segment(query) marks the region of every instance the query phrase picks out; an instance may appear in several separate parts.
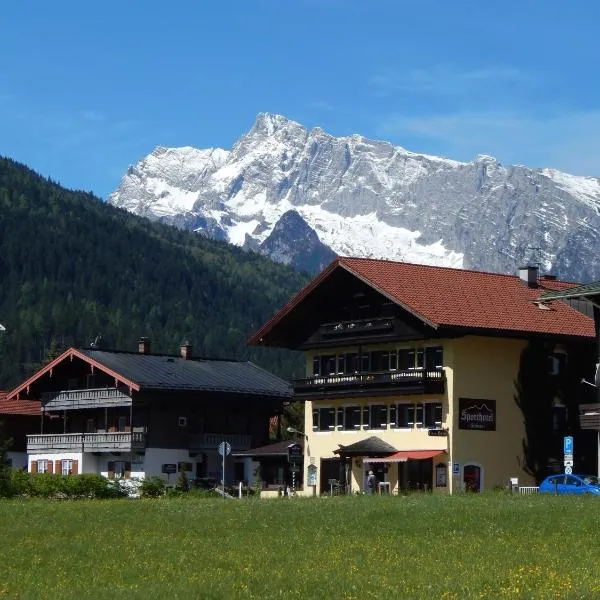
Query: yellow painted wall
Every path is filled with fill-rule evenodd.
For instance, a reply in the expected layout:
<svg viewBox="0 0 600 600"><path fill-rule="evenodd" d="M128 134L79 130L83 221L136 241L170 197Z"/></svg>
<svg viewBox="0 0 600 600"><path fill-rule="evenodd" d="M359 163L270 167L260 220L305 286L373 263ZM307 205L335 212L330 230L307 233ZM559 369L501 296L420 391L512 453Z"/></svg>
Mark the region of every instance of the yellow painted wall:
<svg viewBox="0 0 600 600"><path fill-rule="evenodd" d="M527 341L487 337L467 336L453 341L453 350L451 364L452 376L451 405L452 417L450 462L460 464L460 476L451 478L454 491L462 490L464 464L469 462L480 465L483 470L483 489L490 491L496 486L506 485L509 477L518 477L520 485L534 485L533 479L522 470L523 459L522 442L524 435L523 416L514 399L516 381L518 373L520 356ZM458 429L458 409L459 397L496 400L496 431L478 431Z"/></svg>
<svg viewBox="0 0 600 600"><path fill-rule="evenodd" d="M375 435L400 450L439 449L449 452L434 459L432 468L441 461L448 464L448 488L434 488L434 491L455 492L463 490L463 468L468 462L482 467L482 490L491 490L494 486L505 485L510 477L518 477L522 485L533 485L532 479L524 473L521 466L523 461L522 443L524 432L521 412L514 401L515 383L518 372L520 355L527 341L490 337L468 336L450 340L435 340L413 343L362 346L365 350L442 345L444 350L444 366L446 377L446 392L442 395L422 395L307 401L305 407L305 431L308 437L305 454L304 481L307 481L307 467L311 462L319 468L316 491L306 486L302 493L310 495L327 491L320 489L320 462L322 458L335 458L339 445L348 445ZM427 430L417 429L408 430L391 428L372 430L312 432L312 407L379 404L392 405L399 402L428 402L443 402L443 427L449 429L449 437L428 436ZM496 400L496 431L458 430L458 401L460 397ZM355 459L352 464L352 491L363 490L366 465ZM315 354L325 354L324 350L307 352L306 375L312 376L312 359ZM388 472L392 491L398 490L395 464ZM331 354L350 351L349 347L326 350ZM452 473L452 465L458 463L460 471L456 477Z"/></svg>

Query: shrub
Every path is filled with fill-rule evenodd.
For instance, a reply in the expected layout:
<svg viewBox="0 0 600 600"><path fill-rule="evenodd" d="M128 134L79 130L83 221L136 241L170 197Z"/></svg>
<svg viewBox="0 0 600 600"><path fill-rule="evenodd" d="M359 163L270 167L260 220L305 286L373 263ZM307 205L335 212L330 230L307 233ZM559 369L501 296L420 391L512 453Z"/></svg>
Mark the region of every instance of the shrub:
<svg viewBox="0 0 600 600"><path fill-rule="evenodd" d="M154 498L164 495L166 487L165 481L161 478L157 476L153 476L143 480L141 486L141 497Z"/></svg>
<svg viewBox="0 0 600 600"><path fill-rule="evenodd" d="M31 486L30 481L30 474L24 469L11 469L11 476L10 484L11 490L11 496L24 496L29 495Z"/></svg>

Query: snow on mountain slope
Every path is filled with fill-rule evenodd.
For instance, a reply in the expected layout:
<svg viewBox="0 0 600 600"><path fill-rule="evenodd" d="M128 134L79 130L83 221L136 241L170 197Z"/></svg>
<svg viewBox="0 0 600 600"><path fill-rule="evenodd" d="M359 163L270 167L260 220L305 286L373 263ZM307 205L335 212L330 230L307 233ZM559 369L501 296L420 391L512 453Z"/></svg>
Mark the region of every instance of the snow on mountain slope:
<svg viewBox="0 0 600 600"><path fill-rule="evenodd" d="M491 156L480 156L468 163L415 153L383 141L370 140L358 135L336 138L317 128L310 130L280 115L260 114L250 131L239 139L229 153L221 149L159 148L127 171L118 189L110 197L108 202L152 219L158 219L245 247L273 254L274 259L304 268L284 252L294 252L294 244L284 242L285 235L306 240L305 224L317 234L319 241L337 254L374 257L441 265L511 272L522 261L533 260L564 275L585 280L600 275L600 269L585 258L599 249L600 180L573 176L550 169L536 170L521 166L503 166ZM327 257L327 252L314 246L310 254L311 265L321 264L314 253ZM288 215L285 227L277 229L277 243L267 241L284 215ZM289 218L293 210L301 219Z"/></svg>

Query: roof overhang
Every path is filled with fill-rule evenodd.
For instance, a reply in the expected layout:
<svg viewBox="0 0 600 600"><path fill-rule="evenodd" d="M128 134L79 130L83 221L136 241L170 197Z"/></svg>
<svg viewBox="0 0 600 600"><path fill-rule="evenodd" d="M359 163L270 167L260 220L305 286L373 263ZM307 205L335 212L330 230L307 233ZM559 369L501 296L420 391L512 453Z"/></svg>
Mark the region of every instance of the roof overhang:
<svg viewBox="0 0 600 600"><path fill-rule="evenodd" d="M140 391L140 386L136 383L124 377L120 374L105 366L101 363L89 357L75 348L70 348L38 371L6 395L6 400L18 399L20 394L25 390L27 390L42 377L47 374L51 374L54 368L67 360L79 359L87 363L110 376L121 383L136 391Z"/></svg>
<svg viewBox="0 0 600 600"><path fill-rule="evenodd" d="M319 288L323 286L336 272L342 271L347 273L411 315L424 324L436 330L440 326L426 318L411 307L400 302L396 298L344 263L344 257L338 257L297 294L254 334L247 341L247 345L266 346L286 346L278 341L266 339L295 311Z"/></svg>
<svg viewBox="0 0 600 600"><path fill-rule="evenodd" d="M545 292L540 296L539 301L543 303L555 300L562 300L578 298L584 298L596 304L600 305L600 281L592 283L570 288L566 290Z"/></svg>

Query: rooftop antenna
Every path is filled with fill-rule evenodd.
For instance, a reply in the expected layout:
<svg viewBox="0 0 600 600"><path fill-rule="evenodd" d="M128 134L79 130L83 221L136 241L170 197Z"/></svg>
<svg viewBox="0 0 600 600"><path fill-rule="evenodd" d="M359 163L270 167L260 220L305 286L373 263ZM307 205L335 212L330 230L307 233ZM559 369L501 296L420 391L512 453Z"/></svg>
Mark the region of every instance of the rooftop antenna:
<svg viewBox="0 0 600 600"><path fill-rule="evenodd" d="M93 341L90 342L90 348L94 348L97 349L102 339L102 335L98 334Z"/></svg>

